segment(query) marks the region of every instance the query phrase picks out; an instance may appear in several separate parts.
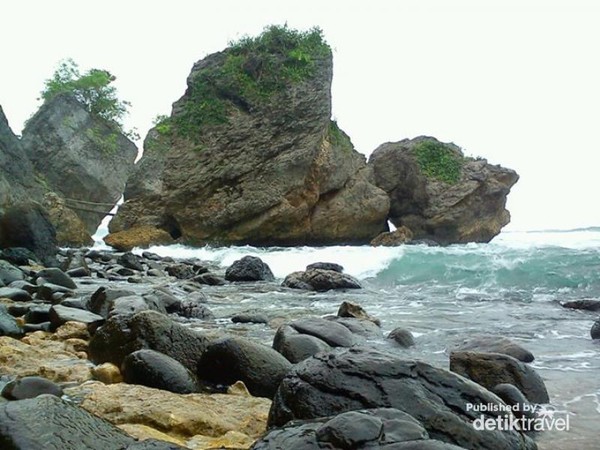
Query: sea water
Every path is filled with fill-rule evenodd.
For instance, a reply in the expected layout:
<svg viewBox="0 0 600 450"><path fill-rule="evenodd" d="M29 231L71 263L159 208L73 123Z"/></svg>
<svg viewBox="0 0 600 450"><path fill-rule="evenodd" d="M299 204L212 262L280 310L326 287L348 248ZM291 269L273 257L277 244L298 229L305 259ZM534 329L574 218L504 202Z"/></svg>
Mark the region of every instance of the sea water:
<svg viewBox="0 0 600 450"><path fill-rule="evenodd" d="M286 319L309 314L318 315L335 314L342 300L358 301L370 315L381 318L384 333L401 326L415 335L416 344L412 349L388 348L404 357L422 359L442 367L448 368L448 353L457 343L474 336L497 335L509 338L530 350L536 358L532 365L545 381L551 400L550 408L570 417L570 431L546 431L536 438L540 449L600 449L597 438L600 416L600 341L590 340L590 328L600 313L566 309L561 306L563 302L582 299L600 299L600 227L567 231L503 232L489 244L471 244L434 247L411 245L396 247L346 246L278 248L232 247L195 249L179 245L149 248L158 255L185 258L200 258L226 267L244 255L258 256L269 265L277 278L282 279L290 272L304 269L307 264L318 261L334 262L343 265L346 272L360 279L365 289L353 291L317 293L271 288L267 285L211 287L205 289L210 307L225 324L233 313L248 309L258 309ZM268 343L273 335L245 324L246 332Z"/></svg>

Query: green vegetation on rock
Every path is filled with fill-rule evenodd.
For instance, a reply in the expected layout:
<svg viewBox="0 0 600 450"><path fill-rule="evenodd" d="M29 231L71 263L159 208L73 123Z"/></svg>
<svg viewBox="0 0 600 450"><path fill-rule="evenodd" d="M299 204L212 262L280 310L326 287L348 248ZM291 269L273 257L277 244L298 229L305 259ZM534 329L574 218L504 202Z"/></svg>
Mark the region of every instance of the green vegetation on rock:
<svg viewBox="0 0 600 450"><path fill-rule="evenodd" d="M354 149L349 137L341 130L335 120L331 120L329 124L328 133L328 137L329 141L333 146L341 148L344 151L350 152Z"/></svg>
<svg viewBox="0 0 600 450"><path fill-rule="evenodd" d="M445 144L434 140L425 140L415 145L413 151L416 157L418 163L423 173L428 177L450 184L455 184L460 178L464 158L457 154L452 148Z"/></svg>
<svg viewBox="0 0 600 450"><path fill-rule="evenodd" d="M314 75L317 60L330 55L331 49L324 40L321 29L315 28L308 31L299 31L290 29L286 26L270 26L265 29L262 34L256 37L245 37L236 42L230 43L230 47L224 52L216 55L215 59L197 72L189 85L187 93L188 98L182 111L172 118L179 134L197 141L204 127L227 123L230 109L233 106L250 113L257 105L266 100L274 93L280 91L294 83L302 82ZM165 126L169 125L167 119L160 122Z"/></svg>
<svg viewBox="0 0 600 450"><path fill-rule="evenodd" d="M123 132L122 122L131 103L118 99L116 88L110 84L116 79L110 72L100 69L90 69L82 75L77 64L71 58L61 62L51 78L46 80L41 96L44 101L48 101L59 95L65 94L73 96L92 114L116 125L119 132ZM136 138L134 132L124 133L132 138Z"/></svg>

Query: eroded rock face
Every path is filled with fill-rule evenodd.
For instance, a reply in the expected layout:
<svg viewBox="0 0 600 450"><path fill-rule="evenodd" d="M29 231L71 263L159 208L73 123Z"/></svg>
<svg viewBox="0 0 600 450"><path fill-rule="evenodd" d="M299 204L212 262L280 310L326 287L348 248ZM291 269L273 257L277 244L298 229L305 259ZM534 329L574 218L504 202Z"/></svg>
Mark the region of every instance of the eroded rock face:
<svg viewBox="0 0 600 450"><path fill-rule="evenodd" d="M365 243L387 228L385 219L390 205L386 194L373 184L373 175L363 156L355 151L348 137L331 120L331 97L332 57L329 49L313 61L311 75L254 98L234 83L230 84L221 76L210 82L209 88L217 92L214 103L226 112L216 123L210 123L193 135L188 130L195 122L186 123L186 131L177 122L191 109L197 108L200 101L194 94L199 88L197 82L209 73L234 64L239 55L227 50L209 56L195 64L188 79L188 89L181 99L174 104L169 135L161 134L158 128L151 131L146 140L144 154L127 186L124 203L109 227L112 233L137 227L150 226L168 231L172 236L193 244L210 243L268 245L290 245L348 243ZM252 83L259 83L261 55L249 54L241 73Z"/></svg>
<svg viewBox="0 0 600 450"><path fill-rule="evenodd" d="M37 113L29 120L23 132L22 146L37 171L43 175L44 182L49 189L56 192L66 199L67 204L84 223L89 234L93 234L102 220L122 195L128 177L132 169L137 152L136 146L113 126L107 122L91 114L74 98L63 95L44 103Z"/></svg>
<svg viewBox="0 0 600 450"><path fill-rule="evenodd" d="M33 198L37 200L41 198L42 187L35 179L33 166L29 160L24 154L23 149L19 140L10 128L1 106L0 107L0 208L5 205L24 200Z"/></svg>
<svg viewBox="0 0 600 450"><path fill-rule="evenodd" d="M265 431L270 401L263 398L257 398L246 395L200 394L178 395L170 392L137 385L129 385L122 383L108 385L98 382L91 382L65 390L68 395L78 400L83 409L118 426L138 438L158 437L178 443L192 449L213 448L221 448L213 440L221 439L219 443L227 448L247 448L251 442ZM232 445L232 440L245 441L245 445ZM205 445L197 445L202 441Z"/></svg>
<svg viewBox="0 0 600 450"><path fill-rule="evenodd" d="M505 208L507 195L519 177L515 171L500 166L488 164L484 159L464 158L461 149L453 144L442 144L432 137L419 137L412 140L406 139L400 142L383 144L370 155L369 165L374 171L376 185L388 193L391 201L389 219L397 227L407 226L412 232L414 239L430 239L442 244L474 242L489 242L510 220L510 214ZM459 169L456 174L450 172L455 168L449 166L442 152L437 160L435 147L439 145L443 146L448 157L458 161ZM422 165L414 151L424 144L435 150L426 156Z"/></svg>
<svg viewBox="0 0 600 450"><path fill-rule="evenodd" d="M420 422L432 438L470 449L536 449L535 443L518 432L478 431L473 426L473 421L482 414L469 410L467 404L485 404L504 405L500 399L482 387L447 370L436 368L424 362L400 359L393 355L366 348L352 348L325 354L318 354L296 365L283 380L273 401L268 423L269 428L279 427L294 419L313 419L365 408L395 408L408 413ZM505 413L487 412L484 416L491 418Z"/></svg>

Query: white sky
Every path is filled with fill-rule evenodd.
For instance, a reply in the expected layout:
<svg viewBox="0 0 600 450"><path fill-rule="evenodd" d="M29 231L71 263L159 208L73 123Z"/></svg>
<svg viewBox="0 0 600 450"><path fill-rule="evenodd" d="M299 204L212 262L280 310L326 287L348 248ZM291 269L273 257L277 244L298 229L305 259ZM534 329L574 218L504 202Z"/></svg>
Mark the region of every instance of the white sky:
<svg viewBox="0 0 600 450"><path fill-rule="evenodd" d="M321 27L334 52L333 114L359 150L368 155L381 143L425 134L456 143L471 155L516 169L522 176L508 198L513 219L509 229L573 228L600 224L600 187L598 141L595 134L600 117L600 2L593 0L364 0L212 0L208 2L188 0L151 1L15 0L3 2L0 23L2 67L0 71L0 102L16 134L39 104L36 100L46 78L50 77L60 60L71 56L84 71L93 67L106 69L116 75L120 96L133 104L126 126L136 127L143 137L157 114L170 114L171 103L181 96L192 64L208 54L223 49L229 41L245 34L257 35L266 25L287 23L294 28Z"/></svg>

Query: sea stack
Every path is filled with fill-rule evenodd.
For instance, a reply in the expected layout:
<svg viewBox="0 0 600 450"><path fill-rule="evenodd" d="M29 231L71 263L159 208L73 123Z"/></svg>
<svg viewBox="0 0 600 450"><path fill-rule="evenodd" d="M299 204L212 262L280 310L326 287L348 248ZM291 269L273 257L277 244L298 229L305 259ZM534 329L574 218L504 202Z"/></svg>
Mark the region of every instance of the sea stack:
<svg viewBox="0 0 600 450"><path fill-rule="evenodd" d="M222 52L212 54L195 64L187 80L187 91L173 106L171 117L161 119L145 139L143 155L125 189L125 201L110 225L113 243L118 232L124 233L131 243L138 230L158 229L166 231L173 238L191 245L214 244L244 244L274 246L368 243L374 236L387 229L386 220L390 204L387 194L375 185L372 170L344 132L331 119L332 52L323 40L320 30L297 32L284 27L268 27L260 37L243 39Z"/></svg>

